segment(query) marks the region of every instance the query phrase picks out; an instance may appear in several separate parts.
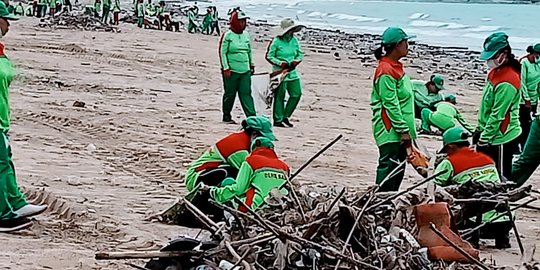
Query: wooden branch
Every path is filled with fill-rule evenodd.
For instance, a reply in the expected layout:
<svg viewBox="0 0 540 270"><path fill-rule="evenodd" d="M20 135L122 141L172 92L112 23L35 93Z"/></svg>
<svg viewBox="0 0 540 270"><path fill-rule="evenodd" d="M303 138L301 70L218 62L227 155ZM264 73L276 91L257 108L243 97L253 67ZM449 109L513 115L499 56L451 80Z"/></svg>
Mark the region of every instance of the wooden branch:
<svg viewBox="0 0 540 270"><path fill-rule="evenodd" d="M457 251L468 259L473 263L482 269L486 270L490 270L490 268L482 263L480 261L473 257L468 253L454 243L449 239L441 232L437 229L433 223L430 223L430 229L442 239L451 246Z"/></svg>
<svg viewBox="0 0 540 270"><path fill-rule="evenodd" d="M507 214L509 218L511 224L518 243L519 248L522 256L524 255L524 249L519 232L513 218L512 212L509 205L508 201L505 201L506 208L507 210Z"/></svg>
<svg viewBox="0 0 540 270"><path fill-rule="evenodd" d="M205 252L191 250L185 251L154 251L141 251L119 252L99 252L95 254L95 260L109 260L132 259L140 259L163 258L171 258L187 256L201 255Z"/></svg>
<svg viewBox="0 0 540 270"><path fill-rule="evenodd" d="M311 240L314 235L315 237L315 235L321 226L322 222L320 221L325 221L328 216L328 215L333 208L344 194L346 190L347 189L343 188L339 195L333 200L328 209L320 214L316 217L317 221L311 225L309 227L303 234L303 238L310 240Z"/></svg>
<svg viewBox="0 0 540 270"><path fill-rule="evenodd" d="M244 260L244 258L248 253L246 252L243 257L240 257L236 251L234 250L229 241L225 241L225 245L228 250L231 254L237 261L242 263L244 267L244 270L251 270L251 267L249 263ZM234 269L234 267L230 268L233 269ZM235 265L236 267L236 264Z"/></svg>

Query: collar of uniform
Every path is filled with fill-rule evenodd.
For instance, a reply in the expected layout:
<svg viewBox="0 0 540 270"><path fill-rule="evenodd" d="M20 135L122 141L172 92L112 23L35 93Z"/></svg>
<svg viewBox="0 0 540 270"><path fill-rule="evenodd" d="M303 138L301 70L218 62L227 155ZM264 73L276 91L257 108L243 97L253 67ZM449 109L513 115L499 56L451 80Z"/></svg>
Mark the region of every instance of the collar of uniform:
<svg viewBox="0 0 540 270"><path fill-rule="evenodd" d="M0 43L0 57L5 57L4 51L4 47L5 47L3 43Z"/></svg>
<svg viewBox="0 0 540 270"><path fill-rule="evenodd" d="M385 56L379 61L384 62L390 64L392 67L401 69L403 68L403 64L401 62L393 60L390 58Z"/></svg>
<svg viewBox="0 0 540 270"><path fill-rule="evenodd" d="M253 151L252 151L251 155L259 155L264 156L269 158L273 158L277 159L278 158L277 155L273 149L265 147L261 147L257 148Z"/></svg>

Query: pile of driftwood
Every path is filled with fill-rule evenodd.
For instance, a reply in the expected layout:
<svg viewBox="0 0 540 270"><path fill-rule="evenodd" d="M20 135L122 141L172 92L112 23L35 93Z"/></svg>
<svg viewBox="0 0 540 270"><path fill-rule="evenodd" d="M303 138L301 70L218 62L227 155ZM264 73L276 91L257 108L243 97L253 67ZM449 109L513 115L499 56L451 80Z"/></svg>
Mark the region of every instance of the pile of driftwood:
<svg viewBox="0 0 540 270"><path fill-rule="evenodd" d="M49 17L41 20L39 24L40 27L47 27L65 29L73 29L91 31L120 32L119 28L115 26L111 25L105 24L97 17L90 15L80 13L74 14L64 12L54 17Z"/></svg>
<svg viewBox="0 0 540 270"><path fill-rule="evenodd" d="M418 230L414 214L414 206L435 201L446 201L454 208L454 215L461 215L471 202L490 205L489 210L504 202L516 209L528 205L534 198L520 204L514 202L530 196L530 187L515 189L503 184L468 184L443 189L432 187L418 188L432 180L429 178L401 192L385 193L377 192L378 186L373 186L362 192L328 187L298 186L291 185L287 196L275 191L267 201L268 208L243 212L236 209L243 204L238 199L233 206L210 202L216 210L225 211L221 221L213 220L214 216L202 212L196 205L185 199L156 217L162 221L177 224L185 224L186 212L203 228L211 233L206 241L186 238L177 239L158 252L143 256L105 253L96 254L98 259L154 258L143 269L163 270L168 269L312 269L416 269L420 270L441 269L514 269L507 267L494 267L495 262L470 259L470 265L431 260L426 249L415 239ZM535 269L531 264L519 269ZM432 230L438 234L439 229L432 225Z"/></svg>

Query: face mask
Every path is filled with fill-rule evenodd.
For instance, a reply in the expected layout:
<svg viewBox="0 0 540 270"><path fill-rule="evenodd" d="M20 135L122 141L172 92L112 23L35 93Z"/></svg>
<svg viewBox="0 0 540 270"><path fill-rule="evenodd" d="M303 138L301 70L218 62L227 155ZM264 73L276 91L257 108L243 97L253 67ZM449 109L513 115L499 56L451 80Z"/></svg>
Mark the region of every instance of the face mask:
<svg viewBox="0 0 540 270"><path fill-rule="evenodd" d="M491 69L497 68L504 64L505 60L505 54L503 53L496 58L494 59L489 59L487 62L488 67Z"/></svg>

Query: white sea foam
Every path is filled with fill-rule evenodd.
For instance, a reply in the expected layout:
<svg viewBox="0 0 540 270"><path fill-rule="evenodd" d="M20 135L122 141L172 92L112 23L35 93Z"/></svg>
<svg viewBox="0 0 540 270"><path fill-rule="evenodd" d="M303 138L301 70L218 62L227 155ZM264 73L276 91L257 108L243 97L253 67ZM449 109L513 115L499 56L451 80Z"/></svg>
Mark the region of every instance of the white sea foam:
<svg viewBox="0 0 540 270"><path fill-rule="evenodd" d="M492 32L499 31L503 28L500 26L477 26L475 27L470 29L469 31L474 32Z"/></svg>
<svg viewBox="0 0 540 270"><path fill-rule="evenodd" d="M385 19L383 18L379 18L363 16L359 16L346 14L336 13L338 14L334 14L328 15L329 18L333 18L341 20L348 20L360 22L374 22L376 23L385 21Z"/></svg>
<svg viewBox="0 0 540 270"><path fill-rule="evenodd" d="M321 17L322 13L320 12L312 12L307 15L309 17Z"/></svg>
<svg viewBox="0 0 540 270"><path fill-rule="evenodd" d="M419 19L426 19L430 17L430 15L429 14L421 13L415 13L410 16L409 15L409 19L414 19L412 20Z"/></svg>
<svg viewBox="0 0 540 270"><path fill-rule="evenodd" d="M439 28L449 26L449 23L443 22L434 21L422 20L417 20L410 22L411 27L412 26L419 27L435 27Z"/></svg>

